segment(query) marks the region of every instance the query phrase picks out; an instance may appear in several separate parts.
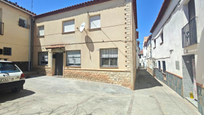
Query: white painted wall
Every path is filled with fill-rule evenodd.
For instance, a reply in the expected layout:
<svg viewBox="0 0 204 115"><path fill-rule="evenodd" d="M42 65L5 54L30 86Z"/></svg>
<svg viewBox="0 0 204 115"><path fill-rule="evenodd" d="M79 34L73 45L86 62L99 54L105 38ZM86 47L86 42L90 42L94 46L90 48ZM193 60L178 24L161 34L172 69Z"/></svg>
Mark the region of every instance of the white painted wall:
<svg viewBox="0 0 204 115"><path fill-rule="evenodd" d="M194 52L197 54L196 59L197 60L196 65L196 79L197 83L202 84L200 85L204 85L204 50L203 52L204 48L204 12L203 14L204 8L204 0L195 0L196 11L197 23L197 35L198 43L199 43L197 47L197 52Z"/></svg>
<svg viewBox="0 0 204 115"><path fill-rule="evenodd" d="M158 69L158 61L166 61L166 70L182 77L182 56L184 55L195 54L196 68L196 79L198 83L204 85L204 72L203 68L204 64L204 51L203 53L204 45L204 12L203 14L204 8L204 0L195 0L195 4L197 20L197 36L198 44L193 45L185 48L182 48L182 29L188 22L188 4L187 4L189 0L181 0L179 5L177 4L180 0L172 0L164 16L152 34L152 39L156 39L156 47L154 50L154 40L152 40L152 57L157 59L156 60L156 66ZM161 38L160 35L163 30L164 42L161 46L160 44L161 42ZM193 52L184 54L184 49L192 50L196 50ZM180 61L179 62L180 69L178 71L176 68L176 61ZM173 10L176 7L175 11L173 12L171 16L170 15ZM158 59L161 58L166 58L164 57L168 57L170 58L162 59ZM174 50L173 51L170 55L170 50ZM162 67L163 66L161 62L161 69Z"/></svg>

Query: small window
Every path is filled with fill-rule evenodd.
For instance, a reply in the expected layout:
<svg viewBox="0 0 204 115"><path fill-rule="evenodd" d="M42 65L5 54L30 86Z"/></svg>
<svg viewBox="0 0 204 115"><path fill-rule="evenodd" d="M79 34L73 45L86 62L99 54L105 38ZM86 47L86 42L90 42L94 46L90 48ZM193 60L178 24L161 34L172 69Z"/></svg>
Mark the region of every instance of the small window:
<svg viewBox="0 0 204 115"><path fill-rule="evenodd" d="M63 33L74 32L75 30L75 21L73 20L69 21L67 21L63 22Z"/></svg>
<svg viewBox="0 0 204 115"><path fill-rule="evenodd" d="M0 55L4 54L3 53L3 50L1 48L0 50Z"/></svg>
<svg viewBox="0 0 204 115"><path fill-rule="evenodd" d="M19 20L19 26L21 27L28 28L27 20L24 18L20 17Z"/></svg>
<svg viewBox="0 0 204 115"><path fill-rule="evenodd" d="M38 56L39 65L48 65L48 52L40 52L39 51Z"/></svg>
<svg viewBox="0 0 204 115"><path fill-rule="evenodd" d="M156 39L154 39L154 50L156 47Z"/></svg>
<svg viewBox="0 0 204 115"><path fill-rule="evenodd" d="M118 67L118 49L102 49L100 50L101 58L101 67Z"/></svg>
<svg viewBox="0 0 204 115"><path fill-rule="evenodd" d="M101 28L101 19L100 15L96 15L98 16L94 16L90 17L90 29L94 29Z"/></svg>
<svg viewBox="0 0 204 115"><path fill-rule="evenodd" d="M12 51L12 49L10 48L4 47L3 52L4 55L11 55Z"/></svg>
<svg viewBox="0 0 204 115"><path fill-rule="evenodd" d="M161 34L161 41L160 45L162 45L164 41L163 38L163 31Z"/></svg>
<svg viewBox="0 0 204 115"><path fill-rule="evenodd" d="M81 51L79 50L75 50L77 51L67 51L67 66L81 66Z"/></svg>
<svg viewBox="0 0 204 115"><path fill-rule="evenodd" d="M166 65L165 61L162 61L163 68L163 72L166 73Z"/></svg>
<svg viewBox="0 0 204 115"><path fill-rule="evenodd" d="M158 67L160 71L161 69L161 65L159 60L158 62Z"/></svg>
<svg viewBox="0 0 204 115"><path fill-rule="evenodd" d="M44 36L44 26L40 26L39 28L38 26L38 36Z"/></svg>

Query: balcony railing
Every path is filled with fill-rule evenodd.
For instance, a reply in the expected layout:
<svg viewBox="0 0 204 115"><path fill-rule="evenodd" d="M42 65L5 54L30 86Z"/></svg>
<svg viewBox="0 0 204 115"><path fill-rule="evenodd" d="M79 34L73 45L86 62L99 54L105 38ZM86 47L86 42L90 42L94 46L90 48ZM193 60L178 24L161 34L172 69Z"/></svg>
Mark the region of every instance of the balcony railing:
<svg viewBox="0 0 204 115"><path fill-rule="evenodd" d="M196 17L195 17L191 20L190 21L190 22L182 28L182 47L185 48L186 47L197 43L197 30L196 21Z"/></svg>
<svg viewBox="0 0 204 115"><path fill-rule="evenodd" d="M4 33L4 23L2 22L0 22L0 35L3 35Z"/></svg>

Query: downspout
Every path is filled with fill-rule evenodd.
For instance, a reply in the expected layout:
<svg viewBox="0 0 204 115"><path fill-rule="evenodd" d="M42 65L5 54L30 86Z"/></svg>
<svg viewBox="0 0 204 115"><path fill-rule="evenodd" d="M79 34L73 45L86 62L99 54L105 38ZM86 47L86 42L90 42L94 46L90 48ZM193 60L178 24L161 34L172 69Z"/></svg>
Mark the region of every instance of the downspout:
<svg viewBox="0 0 204 115"><path fill-rule="evenodd" d="M28 71L31 71L31 53L32 55L31 51L32 43L31 45L32 41L31 43L32 39L31 41L32 37L32 26L33 26L32 22L33 24L32 20L32 16L30 16L30 21L29 34L29 49L28 62Z"/></svg>

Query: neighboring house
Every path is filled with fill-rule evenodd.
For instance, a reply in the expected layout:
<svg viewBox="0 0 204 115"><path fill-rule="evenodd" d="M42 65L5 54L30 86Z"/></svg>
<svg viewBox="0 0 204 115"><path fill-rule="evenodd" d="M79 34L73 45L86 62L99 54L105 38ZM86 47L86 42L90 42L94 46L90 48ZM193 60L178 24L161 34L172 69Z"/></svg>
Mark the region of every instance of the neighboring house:
<svg viewBox="0 0 204 115"><path fill-rule="evenodd" d="M6 59L15 63L24 71L26 71L30 70L31 64L32 55L30 51L31 51L32 47L31 41L32 37L32 32L31 28L33 17L35 14L18 5L9 1L5 0L1 0L0 3L0 58L2 59Z"/></svg>
<svg viewBox="0 0 204 115"><path fill-rule="evenodd" d="M139 56L139 66L140 68L144 68L145 58L144 60L143 54L143 50L140 50L140 52L138 56Z"/></svg>
<svg viewBox="0 0 204 115"><path fill-rule="evenodd" d="M149 37L149 36L145 37L144 36L143 45L143 56L144 62L143 66L146 70L147 64L147 41Z"/></svg>
<svg viewBox="0 0 204 115"><path fill-rule="evenodd" d="M152 65L153 67L152 58L152 48L151 37L153 36L150 35L147 40L146 44L147 54L146 52L146 57L147 65L146 63L147 69L147 70L152 76L153 74L153 69Z"/></svg>
<svg viewBox="0 0 204 115"><path fill-rule="evenodd" d="M199 102L196 105L201 113L203 114L204 106L203 107L204 99L203 101L204 81L203 67L204 63L204 51L203 53L204 45L204 12L203 14L204 8L204 0L165 0L163 4L159 14L151 30L152 36L152 53L153 51L152 57L155 62L155 73L156 77L168 85L180 95L185 98L195 103ZM196 101L190 99L192 92Z"/></svg>
<svg viewBox="0 0 204 115"><path fill-rule="evenodd" d="M64 77L81 79L97 81L117 84L132 88L133 90L136 77L136 37L138 36L136 31L137 27L136 0L94 0L91 1L53 11L35 16L36 21L34 44L34 70L47 75L52 76L59 75ZM86 28L83 31L81 24Z"/></svg>

